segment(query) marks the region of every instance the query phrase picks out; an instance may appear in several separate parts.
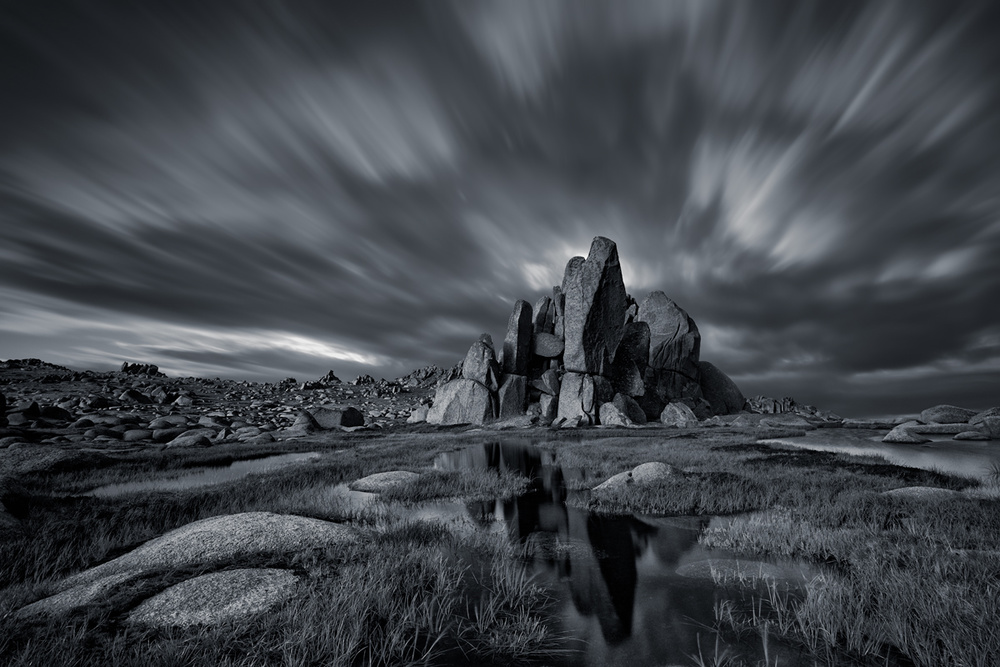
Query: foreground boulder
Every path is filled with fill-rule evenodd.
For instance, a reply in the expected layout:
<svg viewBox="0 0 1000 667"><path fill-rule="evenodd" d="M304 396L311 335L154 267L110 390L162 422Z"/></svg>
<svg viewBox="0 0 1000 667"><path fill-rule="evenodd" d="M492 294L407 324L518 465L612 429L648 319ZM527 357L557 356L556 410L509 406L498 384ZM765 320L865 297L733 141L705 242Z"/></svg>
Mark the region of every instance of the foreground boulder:
<svg viewBox="0 0 1000 667"><path fill-rule="evenodd" d="M594 492L617 492L626 488L647 486L664 481L679 473L675 467L661 462L642 463L631 470L616 474L593 489Z"/></svg>
<svg viewBox="0 0 1000 667"><path fill-rule="evenodd" d="M380 493L385 491L411 482L419 478L419 474L414 472L398 470L378 473L373 474L352 482L348 487L353 490L370 493Z"/></svg>
<svg viewBox="0 0 1000 667"><path fill-rule="evenodd" d="M127 616L131 623L157 627L212 626L245 619L265 613L291 598L298 588L298 576L287 570L267 568L252 568L222 571L199 576L175 585L144 601Z"/></svg>
<svg viewBox="0 0 1000 667"><path fill-rule="evenodd" d="M166 533L115 559L65 579L59 586L60 591L92 583L107 576L131 572L143 572L161 569L172 569L217 562L225 562L244 557L294 552L352 542L356 539L356 532L349 527L322 520L292 515L283 515L266 512L251 512L209 518L191 523Z"/></svg>

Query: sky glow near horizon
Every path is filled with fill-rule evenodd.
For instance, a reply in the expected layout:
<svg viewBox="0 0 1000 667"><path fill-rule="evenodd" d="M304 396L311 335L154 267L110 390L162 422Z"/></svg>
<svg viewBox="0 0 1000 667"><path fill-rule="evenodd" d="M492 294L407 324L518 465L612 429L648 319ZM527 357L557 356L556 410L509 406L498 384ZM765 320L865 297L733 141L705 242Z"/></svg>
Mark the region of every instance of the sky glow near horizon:
<svg viewBox="0 0 1000 667"><path fill-rule="evenodd" d="M627 288L636 299L660 288L690 313L703 333L702 354L737 380L746 394L784 395L851 415L911 412L941 401L982 408L1000 403L1000 187L999 8L989 2L593 1L373 3L247 2L235 7L180 0L172 3L17 3L0 10L0 80L9 94L0 110L0 358L36 357L77 368L111 368L124 360L156 363L171 375L206 375L258 380L313 379L332 369L344 380L363 373L394 378L424 364L454 365L481 331L501 339L514 299L533 301L560 282L566 262L601 234L617 241Z"/></svg>

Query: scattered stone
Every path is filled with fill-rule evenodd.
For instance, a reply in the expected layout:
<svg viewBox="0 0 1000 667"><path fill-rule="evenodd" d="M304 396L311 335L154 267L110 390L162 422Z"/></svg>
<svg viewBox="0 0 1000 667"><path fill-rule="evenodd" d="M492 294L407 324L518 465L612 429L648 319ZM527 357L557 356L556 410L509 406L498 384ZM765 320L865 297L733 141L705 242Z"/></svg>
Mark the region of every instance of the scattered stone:
<svg viewBox="0 0 1000 667"><path fill-rule="evenodd" d="M270 611L293 596L298 586L298 579L290 570L254 568L229 570L199 576L175 585L144 601L127 616L131 623L157 627L214 626L233 621L241 620Z"/></svg>
<svg viewBox="0 0 1000 667"><path fill-rule="evenodd" d="M688 428L698 425L698 420L691 408L684 404L679 402L671 402L664 407L659 418L661 423L669 426L673 426L681 428Z"/></svg>
<svg viewBox="0 0 1000 667"><path fill-rule="evenodd" d="M620 491L625 488L646 486L661 482L679 473L675 467L661 462L642 463L631 470L617 474L592 489L595 493Z"/></svg>
<svg viewBox="0 0 1000 667"><path fill-rule="evenodd" d="M939 405L923 410L920 414L920 421L929 424L933 423L946 424L967 424L971 418L976 416L976 411L949 405Z"/></svg>
<svg viewBox="0 0 1000 667"><path fill-rule="evenodd" d="M883 437L882 442L902 444L921 444L931 442L930 439L911 433L909 428L913 426L920 426L919 422L915 421L908 421L893 428L887 435Z"/></svg>
<svg viewBox="0 0 1000 667"><path fill-rule="evenodd" d="M771 414L786 413L794 411L796 403L791 397L784 397L781 399L776 399L764 396L756 396L748 399L746 408L751 412L758 414Z"/></svg>
<svg viewBox="0 0 1000 667"><path fill-rule="evenodd" d="M376 473L352 482L348 487L352 490L371 493L380 493L392 488L414 481L419 477L418 473L407 471L388 471L386 472Z"/></svg>

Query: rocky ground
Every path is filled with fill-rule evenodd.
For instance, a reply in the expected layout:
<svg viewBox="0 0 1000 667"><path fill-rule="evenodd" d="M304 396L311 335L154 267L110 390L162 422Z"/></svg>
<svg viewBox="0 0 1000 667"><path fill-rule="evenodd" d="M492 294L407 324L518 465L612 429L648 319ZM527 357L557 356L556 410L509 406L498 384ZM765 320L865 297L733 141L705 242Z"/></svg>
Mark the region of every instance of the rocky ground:
<svg viewBox="0 0 1000 667"><path fill-rule="evenodd" d="M344 383L331 372L318 380L303 382L290 378L274 384L217 379L167 377L151 364L125 364L116 372L75 371L35 359L11 360L0 363L0 416L0 449L24 442L53 444L72 443L108 448L152 446L203 446L220 443L269 442L317 429L336 427L382 429L403 424L416 407L430 402L436 383L444 373L435 367L424 368L391 382L365 376Z"/></svg>

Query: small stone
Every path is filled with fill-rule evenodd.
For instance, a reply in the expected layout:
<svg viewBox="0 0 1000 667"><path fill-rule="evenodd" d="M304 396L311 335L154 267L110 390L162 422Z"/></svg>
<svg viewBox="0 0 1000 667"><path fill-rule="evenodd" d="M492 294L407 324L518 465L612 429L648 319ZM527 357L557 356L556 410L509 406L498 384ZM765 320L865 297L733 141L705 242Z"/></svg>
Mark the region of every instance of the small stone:
<svg viewBox="0 0 1000 667"><path fill-rule="evenodd" d="M392 488L411 482L419 478L419 474L414 472L397 470L377 473L364 477L349 484L350 489L357 491L372 493L380 493Z"/></svg>
<svg viewBox="0 0 1000 667"><path fill-rule="evenodd" d="M634 486L638 487L651 485L668 479L679 472L674 466L661 462L648 462L635 467L631 470L616 474L593 489L594 492L620 491L625 488Z"/></svg>
<svg viewBox="0 0 1000 667"><path fill-rule="evenodd" d="M953 436L953 440L960 441L987 441L991 440L989 435L981 431L963 431Z"/></svg>

